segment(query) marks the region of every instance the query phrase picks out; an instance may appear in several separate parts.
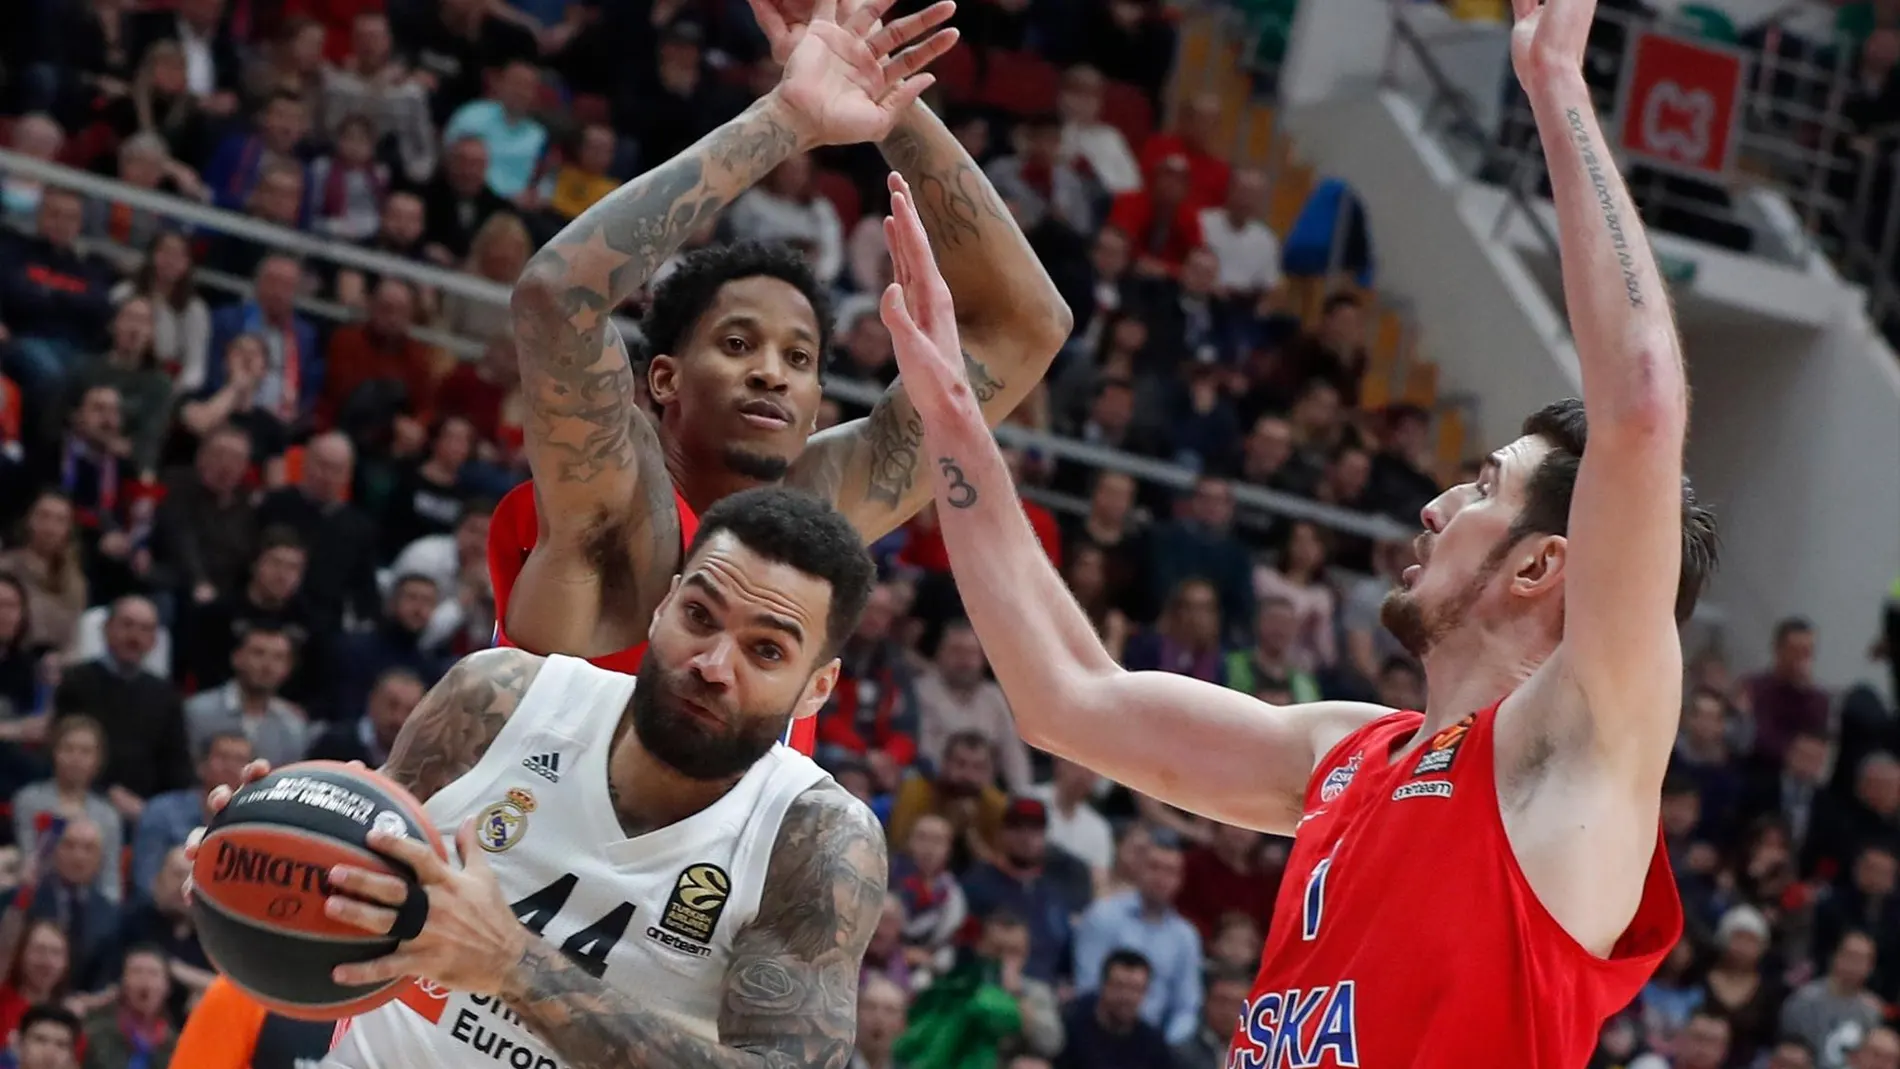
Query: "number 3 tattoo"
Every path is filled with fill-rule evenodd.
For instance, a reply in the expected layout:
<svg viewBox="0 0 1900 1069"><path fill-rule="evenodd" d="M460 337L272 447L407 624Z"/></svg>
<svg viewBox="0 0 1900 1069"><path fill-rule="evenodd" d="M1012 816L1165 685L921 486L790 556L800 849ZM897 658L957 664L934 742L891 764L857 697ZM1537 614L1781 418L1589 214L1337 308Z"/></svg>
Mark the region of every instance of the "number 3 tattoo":
<svg viewBox="0 0 1900 1069"><path fill-rule="evenodd" d="M951 457L942 457L939 462L941 471L948 483L947 500L951 507L958 509L968 509L978 500L978 491L974 486L967 482L964 473Z"/></svg>

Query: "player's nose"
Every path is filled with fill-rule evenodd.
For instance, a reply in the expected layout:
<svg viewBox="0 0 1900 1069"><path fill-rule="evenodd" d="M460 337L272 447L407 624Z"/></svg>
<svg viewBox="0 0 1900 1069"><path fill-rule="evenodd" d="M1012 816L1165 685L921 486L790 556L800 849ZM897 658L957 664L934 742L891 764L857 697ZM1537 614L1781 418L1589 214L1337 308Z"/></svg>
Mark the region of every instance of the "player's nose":
<svg viewBox="0 0 1900 1069"><path fill-rule="evenodd" d="M781 393L789 389L786 363L782 355L776 347L767 346L761 349L758 358L748 370L746 380L748 386L756 391Z"/></svg>
<svg viewBox="0 0 1900 1069"><path fill-rule="evenodd" d="M689 667L708 685L723 688L732 684L734 676L734 660L738 654L737 646L731 636L722 632L713 636L710 642L699 650L689 663Z"/></svg>

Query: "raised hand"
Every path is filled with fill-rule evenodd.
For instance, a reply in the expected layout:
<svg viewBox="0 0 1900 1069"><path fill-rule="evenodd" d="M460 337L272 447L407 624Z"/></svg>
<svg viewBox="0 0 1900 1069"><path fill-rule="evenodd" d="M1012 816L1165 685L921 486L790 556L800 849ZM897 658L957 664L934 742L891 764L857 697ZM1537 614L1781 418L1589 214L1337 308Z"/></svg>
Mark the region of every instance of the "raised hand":
<svg viewBox="0 0 1900 1069"><path fill-rule="evenodd" d="M768 40L773 60L783 66L799 42L812 19L814 0L748 0L758 23ZM902 31L905 23L916 23L926 28L938 25L949 18L954 9L954 3L944 0L930 9L912 15L892 28ZM854 18L862 7L867 6L867 0L840 0L836 20L847 26L859 25ZM885 28L877 21L891 4L887 1L878 5L866 32L875 34Z"/></svg>
<svg viewBox="0 0 1900 1069"><path fill-rule="evenodd" d="M796 39L784 56L785 71L775 92L809 143L824 145L883 140L899 118L935 80L922 70L956 44L957 30L929 31L949 17L955 6L947 0L926 11L878 29L878 18L894 0L867 0L840 18L838 0L812 0L810 20L797 28L779 18L766 30L775 41ZM755 0L755 11L763 10L772 0Z"/></svg>
<svg viewBox="0 0 1900 1069"><path fill-rule="evenodd" d="M916 211L909 186L899 174L890 175L891 215L883 223L892 261L894 282L884 290L881 302L881 317L892 336L897 363L910 401L927 423L962 404L977 404L968 383L952 299L929 244L926 231Z"/></svg>
<svg viewBox="0 0 1900 1069"><path fill-rule="evenodd" d="M1528 90L1553 78L1579 76L1596 6L1596 0L1513 0L1512 60L1520 82Z"/></svg>

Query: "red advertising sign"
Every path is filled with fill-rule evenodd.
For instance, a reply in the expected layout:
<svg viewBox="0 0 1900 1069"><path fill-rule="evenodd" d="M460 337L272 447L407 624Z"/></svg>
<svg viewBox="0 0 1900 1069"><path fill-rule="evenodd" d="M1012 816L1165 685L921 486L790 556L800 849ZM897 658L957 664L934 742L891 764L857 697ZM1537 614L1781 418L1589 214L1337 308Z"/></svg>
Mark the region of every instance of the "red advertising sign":
<svg viewBox="0 0 1900 1069"><path fill-rule="evenodd" d="M1615 136L1617 149L1635 160L1697 178L1720 180L1729 174L1739 136L1738 124L1746 66L1743 54L1718 45L1675 37L1657 31L1633 30L1626 57Z"/></svg>

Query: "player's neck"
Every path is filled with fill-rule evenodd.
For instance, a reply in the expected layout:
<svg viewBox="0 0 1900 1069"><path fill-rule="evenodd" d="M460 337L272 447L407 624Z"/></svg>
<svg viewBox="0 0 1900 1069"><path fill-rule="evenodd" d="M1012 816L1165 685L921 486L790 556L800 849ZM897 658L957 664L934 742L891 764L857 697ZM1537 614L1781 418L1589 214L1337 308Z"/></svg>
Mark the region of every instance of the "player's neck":
<svg viewBox="0 0 1900 1069"><path fill-rule="evenodd" d="M674 487L696 514L703 514L721 499L736 493L763 485L757 480L732 471L719 456L696 457L689 455L687 448L677 437L667 432L662 423L661 435L667 469Z"/></svg>
<svg viewBox="0 0 1900 1069"><path fill-rule="evenodd" d="M1501 629L1475 625L1466 627L1442 639L1424 659L1427 698L1421 738L1449 726L1499 700L1521 685L1551 653L1547 643L1537 636L1535 627L1521 625Z"/></svg>
<svg viewBox="0 0 1900 1069"><path fill-rule="evenodd" d="M741 777L710 781L688 778L657 758L640 744L637 734L628 726L611 752L608 773L610 798L623 832L631 838L674 824L703 810L728 793Z"/></svg>

